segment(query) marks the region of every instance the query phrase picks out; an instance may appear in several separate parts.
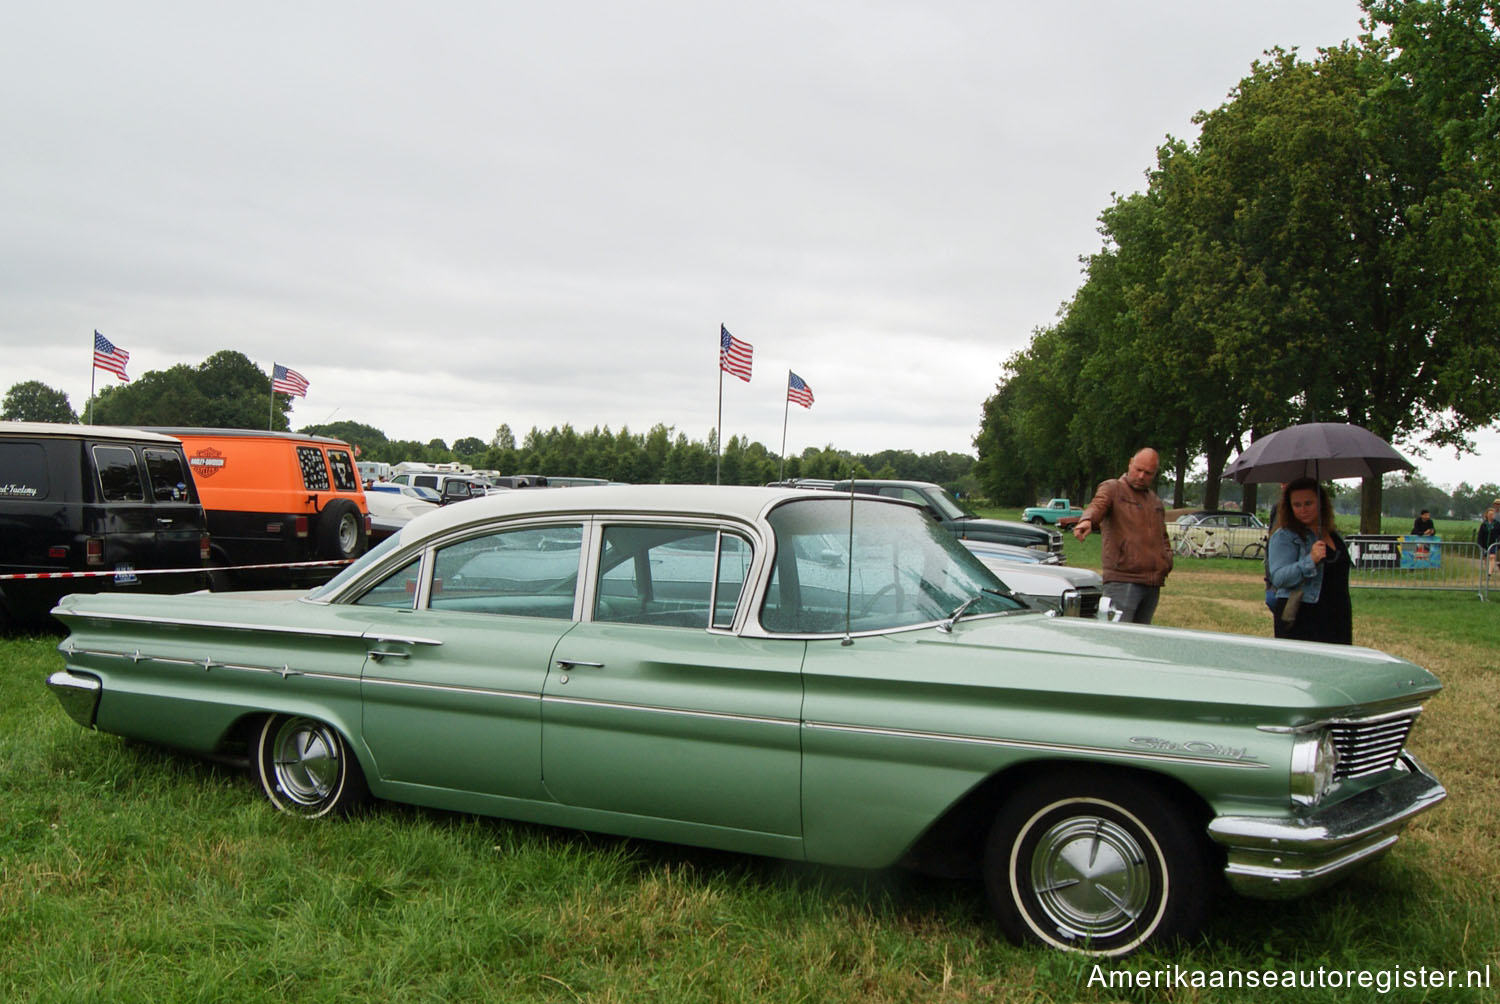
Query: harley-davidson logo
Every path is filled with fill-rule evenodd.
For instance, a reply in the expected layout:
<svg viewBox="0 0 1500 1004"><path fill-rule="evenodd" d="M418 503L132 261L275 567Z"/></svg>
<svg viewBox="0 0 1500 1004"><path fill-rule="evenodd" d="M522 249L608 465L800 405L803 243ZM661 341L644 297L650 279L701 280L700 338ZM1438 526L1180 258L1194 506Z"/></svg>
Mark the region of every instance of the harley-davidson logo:
<svg viewBox="0 0 1500 1004"><path fill-rule="evenodd" d="M224 468L226 462L222 453L210 446L202 449L189 458L189 464L196 476L200 476L206 478L211 477Z"/></svg>

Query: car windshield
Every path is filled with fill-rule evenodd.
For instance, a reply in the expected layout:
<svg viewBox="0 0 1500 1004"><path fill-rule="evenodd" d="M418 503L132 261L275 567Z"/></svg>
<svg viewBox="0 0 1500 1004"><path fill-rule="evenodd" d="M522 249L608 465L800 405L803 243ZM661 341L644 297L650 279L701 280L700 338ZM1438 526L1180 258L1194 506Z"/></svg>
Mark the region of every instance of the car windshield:
<svg viewBox="0 0 1500 1004"><path fill-rule="evenodd" d="M777 633L824 634L885 630L944 621L968 600L979 597L965 612L966 617L1027 610L1024 603L1007 595L1003 583L949 533L915 508L876 502L835 498L789 502L770 513L769 521L776 534L776 556L761 613L762 626Z"/></svg>
<svg viewBox="0 0 1500 1004"><path fill-rule="evenodd" d="M937 488L930 492L930 498L932 503L946 519L953 520L973 517L970 513L961 506L943 488Z"/></svg>

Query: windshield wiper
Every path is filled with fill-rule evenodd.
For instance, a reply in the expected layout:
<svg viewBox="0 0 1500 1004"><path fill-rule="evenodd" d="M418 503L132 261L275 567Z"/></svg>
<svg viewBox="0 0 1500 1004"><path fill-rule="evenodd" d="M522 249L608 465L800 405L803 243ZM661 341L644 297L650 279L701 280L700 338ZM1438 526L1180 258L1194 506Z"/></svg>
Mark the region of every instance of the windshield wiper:
<svg viewBox="0 0 1500 1004"><path fill-rule="evenodd" d="M982 593L978 593L965 600L949 614L947 618L938 624L938 628L947 633L951 633L954 625L971 607L982 599Z"/></svg>

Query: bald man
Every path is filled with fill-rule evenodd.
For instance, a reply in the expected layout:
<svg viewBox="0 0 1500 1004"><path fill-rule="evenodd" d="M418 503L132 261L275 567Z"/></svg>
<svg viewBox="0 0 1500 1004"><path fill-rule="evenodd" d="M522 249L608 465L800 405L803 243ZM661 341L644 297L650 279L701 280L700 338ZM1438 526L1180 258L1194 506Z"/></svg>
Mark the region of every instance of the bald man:
<svg viewBox="0 0 1500 1004"><path fill-rule="evenodd" d="M1120 612L1124 621L1149 625L1157 606L1160 589L1173 566L1173 552L1166 532L1164 506L1152 488L1160 468L1159 456L1153 448L1143 448L1132 457L1124 476L1101 483L1082 518L1074 527L1074 536L1082 542L1097 525L1103 535L1103 593Z"/></svg>

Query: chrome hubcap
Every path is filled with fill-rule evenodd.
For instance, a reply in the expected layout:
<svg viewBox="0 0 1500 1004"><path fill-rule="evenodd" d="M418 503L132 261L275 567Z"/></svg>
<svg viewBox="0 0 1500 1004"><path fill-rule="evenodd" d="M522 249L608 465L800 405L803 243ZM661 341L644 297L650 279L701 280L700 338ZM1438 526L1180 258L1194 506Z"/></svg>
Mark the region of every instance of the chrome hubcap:
<svg viewBox="0 0 1500 1004"><path fill-rule="evenodd" d="M1080 939L1111 937L1133 926L1145 909L1153 887L1146 857L1139 843L1127 830L1111 820L1098 817L1071 817L1044 831L1031 857L1030 879L1041 908L1063 936Z"/></svg>
<svg viewBox="0 0 1500 1004"><path fill-rule="evenodd" d="M303 805L314 806L327 799L337 783L339 765L336 740L327 727L309 719L291 719L282 725L273 744L273 764L278 785L291 800Z"/></svg>

